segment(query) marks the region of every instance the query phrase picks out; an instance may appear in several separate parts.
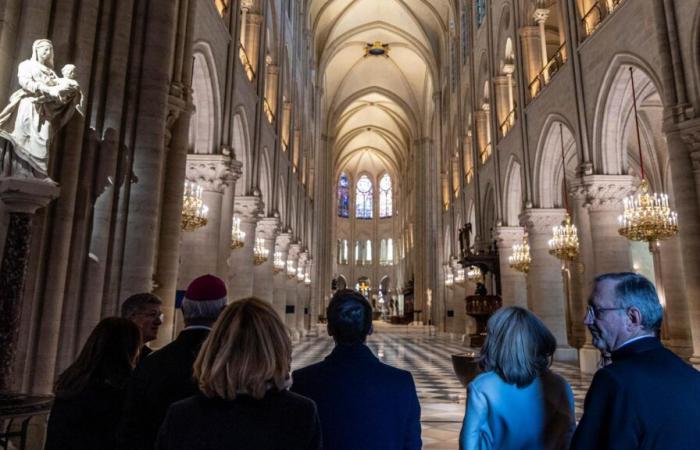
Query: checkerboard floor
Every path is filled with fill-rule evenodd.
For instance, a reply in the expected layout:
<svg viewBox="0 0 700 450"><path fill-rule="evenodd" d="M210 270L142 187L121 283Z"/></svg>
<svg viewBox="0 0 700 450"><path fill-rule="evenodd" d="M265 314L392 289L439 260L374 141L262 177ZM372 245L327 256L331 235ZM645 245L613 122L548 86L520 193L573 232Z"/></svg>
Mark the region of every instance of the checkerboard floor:
<svg viewBox="0 0 700 450"><path fill-rule="evenodd" d="M464 414L466 399L466 392L457 379L452 369L451 354L464 352L467 348L458 340L442 335L430 335L427 327L398 326L375 322L375 332L368 339L368 345L383 362L409 371L413 374L421 407L423 448L434 450L458 450L458 438ZM294 346L293 357L293 370L322 360L333 348L333 340L322 332L319 337L308 337ZM571 385L574 395L577 419L581 416L584 398L591 381L591 376L581 374L577 366L572 364L554 363L553 370L563 376Z"/></svg>

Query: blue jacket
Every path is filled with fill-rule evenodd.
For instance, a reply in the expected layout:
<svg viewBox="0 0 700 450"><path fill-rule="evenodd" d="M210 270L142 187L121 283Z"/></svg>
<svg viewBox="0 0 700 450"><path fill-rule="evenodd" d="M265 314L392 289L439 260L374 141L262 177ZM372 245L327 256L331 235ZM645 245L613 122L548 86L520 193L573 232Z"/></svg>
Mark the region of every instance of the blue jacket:
<svg viewBox="0 0 700 450"><path fill-rule="evenodd" d="M650 450L659 449L688 450L700 448L700 373L664 347L657 338L651 337L638 340L622 347L612 353L613 363L601 369L595 374L584 404L584 413L573 439L571 449L576 450L616 450L639 449Z"/></svg>
<svg viewBox="0 0 700 450"><path fill-rule="evenodd" d="M572 390L566 381L560 376L548 371L524 388L519 388L515 385L506 383L499 375L492 371L481 374L471 382L468 388L467 408L460 438L460 448L467 450L505 449L510 450L567 450L575 426L575 416Z"/></svg>
<svg viewBox="0 0 700 450"><path fill-rule="evenodd" d="M292 376L293 384L291 390L311 399L316 403L321 422L323 446L325 450L417 450L421 449L420 426L420 408L413 379L410 373L382 363L367 346L362 344L351 346L337 345L325 360L294 372Z"/></svg>

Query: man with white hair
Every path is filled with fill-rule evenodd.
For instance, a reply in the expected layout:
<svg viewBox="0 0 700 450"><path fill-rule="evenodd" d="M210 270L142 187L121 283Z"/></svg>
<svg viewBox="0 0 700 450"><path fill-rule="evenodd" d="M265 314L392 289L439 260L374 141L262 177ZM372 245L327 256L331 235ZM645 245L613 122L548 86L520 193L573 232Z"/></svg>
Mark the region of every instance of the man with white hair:
<svg viewBox="0 0 700 450"><path fill-rule="evenodd" d="M226 306L227 298L226 286L222 280L212 275L204 275L190 282L181 305L185 327L173 342L153 353L140 364L133 374L128 387L121 432L119 434L118 448L125 450L154 449L157 433L169 407L172 403L196 394L198 389L193 379L193 364L202 345L222 309Z"/></svg>

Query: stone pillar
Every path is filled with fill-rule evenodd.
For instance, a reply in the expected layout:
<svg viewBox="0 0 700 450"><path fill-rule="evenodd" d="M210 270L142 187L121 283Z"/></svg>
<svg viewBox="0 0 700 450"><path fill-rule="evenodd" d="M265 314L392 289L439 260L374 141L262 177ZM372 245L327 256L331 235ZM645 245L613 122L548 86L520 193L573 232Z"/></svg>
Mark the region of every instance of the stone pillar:
<svg viewBox="0 0 700 450"><path fill-rule="evenodd" d="M466 268L463 268L456 258L452 258L451 263L453 271L455 275L455 283L452 289L453 291L453 297L449 309L453 310L454 316L452 319L452 331L460 338L464 336L466 332L466 317L464 303L464 299L466 295L465 285L466 287ZM464 270L464 280L457 283L457 274L459 270Z"/></svg>
<svg viewBox="0 0 700 450"><path fill-rule="evenodd" d="M508 87L509 78L505 75L499 75L494 77L494 85L496 101L496 111L499 129L502 135L507 134L507 128L502 128L501 126L504 122L510 111L509 104L509 85ZM512 104L512 94L510 97Z"/></svg>
<svg viewBox="0 0 700 450"><path fill-rule="evenodd" d="M282 320L285 321L286 289L286 263L285 267L281 270L274 273L273 280L273 305ZM278 235L275 244L275 252L279 252L282 260L286 262L290 243L292 238L290 233L286 232Z"/></svg>
<svg viewBox="0 0 700 450"><path fill-rule="evenodd" d="M527 228L532 261L527 278L527 286L528 304L531 310L541 318L554 335L557 341L557 351L555 355L555 360L566 361L575 361L578 356L577 351L569 345L567 335L567 324L569 320L567 312L567 305L562 274L561 261L549 254L548 242L552 235L552 227L560 224L564 218L565 211L561 209L527 209L520 215L520 221Z"/></svg>
<svg viewBox="0 0 700 450"><path fill-rule="evenodd" d="M259 196L248 196L244 197L236 197L234 203L234 213L240 220L241 231L245 232L244 246L231 252L229 259L229 272L228 276L229 296L229 300L239 300L253 295L254 276L253 275L253 250L255 243L255 237L256 225L259 218L263 211L263 203Z"/></svg>
<svg viewBox="0 0 700 450"><path fill-rule="evenodd" d="M634 191L633 182L633 177L628 175L588 175L583 177L583 184L586 190L586 201L589 212L590 224L594 257L594 276L602 273L627 271L631 271L631 263L629 251L629 241L618 233L619 226L618 219L623 210L622 199Z"/></svg>
<svg viewBox="0 0 700 450"><path fill-rule="evenodd" d="M300 333L296 326L297 292L296 269L294 273L287 273L287 278L285 286L286 290L285 317L285 322L292 334L293 340L298 340L300 336ZM297 242L289 245L287 260L288 267L291 263L296 268L298 263L298 257L300 246ZM289 307L293 311L288 310Z"/></svg>
<svg viewBox="0 0 700 450"><path fill-rule="evenodd" d="M700 218L700 118L679 125L681 131L671 130L666 133L672 177L673 196L679 218L679 237L683 259L683 269L685 277L685 289L687 298L693 345L693 354L690 360L694 367L700 369L700 276Z"/></svg>
<svg viewBox="0 0 700 450"><path fill-rule="evenodd" d="M533 18L538 25L539 29L540 50L541 64L540 70L544 69L548 62L546 35L545 24L550 12L548 9L540 8L534 11ZM548 84L549 78L548 71L544 71L544 82Z"/></svg>
<svg viewBox="0 0 700 450"><path fill-rule="evenodd" d="M185 289L193 279L206 274L211 274L226 280L228 274L220 272L221 266L218 260L218 256L222 247L228 248L230 243L230 237L222 241L221 236L224 191L230 182L233 176L230 157L225 155L212 155L190 154L187 158L186 176L187 180L203 188L202 199L208 209L207 224L195 231L182 233L180 266L178 285L178 289Z"/></svg>
<svg viewBox="0 0 700 450"><path fill-rule="evenodd" d="M514 244L519 244L523 241L524 231L523 227L511 227L499 226L495 228L494 237L497 242L499 256L499 264L501 280L501 295L503 302L503 306L515 306L528 307L528 298L526 274L515 270L510 267L508 262L508 258L512 253L512 248Z"/></svg>
<svg viewBox="0 0 700 450"><path fill-rule="evenodd" d="M295 325L297 330L303 335L305 328L304 324L308 306L308 300L307 296L308 290L303 282L303 278L299 278L299 273L305 273L308 257L308 253L305 251L299 254L297 265L297 276L296 281L297 285L296 288L297 298L295 310ZM303 269L300 272L299 269Z"/></svg>
<svg viewBox="0 0 700 450"><path fill-rule="evenodd" d="M259 57L261 52L260 45L260 34L263 21L263 16L256 13L247 13L247 22L245 30L246 31L245 48L250 63L254 71L257 71L259 63Z"/></svg>
<svg viewBox="0 0 700 450"><path fill-rule="evenodd" d="M8 177L0 179L0 200L9 216L9 222L0 267L0 392L12 389L13 380L12 373L18 337L21 310L32 235L32 221L37 210L46 207L50 202L58 197L60 190L58 186L40 180L23 178Z"/></svg>
<svg viewBox="0 0 700 450"><path fill-rule="evenodd" d="M267 101L271 112L273 116L277 116L277 98L278 82L280 69L278 65L269 63L271 64L267 64L266 70L265 91L265 98Z"/></svg>
<svg viewBox="0 0 700 450"><path fill-rule="evenodd" d="M478 151L478 157L483 164L484 160L482 158L482 153L487 145L490 141L490 135L489 116L488 111L484 110L477 110L475 114L477 137Z"/></svg>
<svg viewBox="0 0 700 450"><path fill-rule="evenodd" d="M254 296L271 303L273 302L273 291L274 287L273 272L273 268L275 245L275 238L278 230L280 218L269 217L258 220L256 231L256 238L264 240L264 246L269 252L268 260L259 265L253 267L254 282L253 291Z"/></svg>
<svg viewBox="0 0 700 450"><path fill-rule="evenodd" d="M234 160L232 155L229 165L230 171L227 180L227 184L224 190L222 203L221 216L220 243L218 257L218 267L217 272L224 274L224 280L228 277L228 262L231 252L230 246L224 243L230 243L231 238L234 210L234 201L236 193L236 184L242 173L242 162ZM227 148L224 154L230 154Z"/></svg>
<svg viewBox="0 0 700 450"><path fill-rule="evenodd" d="M524 54L524 62L526 83L530 84L537 76L541 69L541 53L539 28L531 26L520 27L520 34L523 46ZM533 97L537 90L534 93L531 88L530 95Z"/></svg>

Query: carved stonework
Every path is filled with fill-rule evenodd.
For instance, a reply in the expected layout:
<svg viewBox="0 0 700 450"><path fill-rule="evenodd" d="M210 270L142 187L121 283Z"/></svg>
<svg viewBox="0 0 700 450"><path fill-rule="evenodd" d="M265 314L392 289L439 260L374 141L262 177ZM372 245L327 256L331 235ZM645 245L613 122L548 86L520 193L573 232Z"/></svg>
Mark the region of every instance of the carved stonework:
<svg viewBox="0 0 700 450"><path fill-rule="evenodd" d="M537 24L544 22L548 19L550 13L549 9L536 9L533 14L533 18Z"/></svg>
<svg viewBox="0 0 700 450"><path fill-rule="evenodd" d="M167 109L165 129L165 150L169 149L172 136L172 130L175 123L181 115L186 112L190 114L194 113L194 107L192 99L192 89L179 83L173 83L170 87L170 92L167 101Z"/></svg>
<svg viewBox="0 0 700 450"><path fill-rule="evenodd" d="M232 161L230 156L222 155L210 155L190 154L187 158L186 178L202 187L206 191L221 193L230 183L234 182L236 175L234 171Z"/></svg>
<svg viewBox="0 0 700 450"><path fill-rule="evenodd" d="M527 229L530 234L543 233L551 234L552 227L561 224L564 218L565 213L565 209L555 209L536 208L532 209L526 209L519 217L520 223Z"/></svg>
<svg viewBox="0 0 700 450"><path fill-rule="evenodd" d="M679 124L680 134L681 138L688 148L694 172L700 172L700 119L695 119L693 120L684 122Z"/></svg>
<svg viewBox="0 0 700 450"><path fill-rule="evenodd" d="M584 201L583 205L595 210L604 209L621 209L623 199L636 191L635 178L630 175L588 175L583 177L580 184L572 186L569 193L576 198L582 198Z"/></svg>
<svg viewBox="0 0 700 450"><path fill-rule="evenodd" d="M260 197L256 196L247 196L243 197L236 197L234 204L234 213L243 221L257 221L263 213L263 203Z"/></svg>
<svg viewBox="0 0 700 450"><path fill-rule="evenodd" d="M59 195L60 189L53 184L44 181L22 178L0 178L0 198L10 216L0 268L0 392L8 389L10 384L12 365L16 348L20 317L21 305L31 242L32 230L31 231L32 218L37 210L46 206Z"/></svg>
<svg viewBox="0 0 700 450"><path fill-rule="evenodd" d="M500 249L506 249L510 250L514 244L521 243L524 235L526 231L521 227L496 227L494 234L494 240L496 240L497 244Z"/></svg>
<svg viewBox="0 0 700 450"><path fill-rule="evenodd" d="M278 218L268 218L270 217L261 219L257 223L256 232L256 236L264 239L267 241L273 241L275 238L279 229L279 225L280 221Z"/></svg>
<svg viewBox="0 0 700 450"><path fill-rule="evenodd" d="M285 254L288 252L292 237L290 233L280 233L276 238L275 247L275 251L279 251Z"/></svg>

